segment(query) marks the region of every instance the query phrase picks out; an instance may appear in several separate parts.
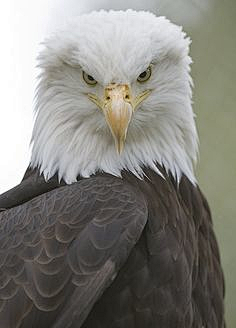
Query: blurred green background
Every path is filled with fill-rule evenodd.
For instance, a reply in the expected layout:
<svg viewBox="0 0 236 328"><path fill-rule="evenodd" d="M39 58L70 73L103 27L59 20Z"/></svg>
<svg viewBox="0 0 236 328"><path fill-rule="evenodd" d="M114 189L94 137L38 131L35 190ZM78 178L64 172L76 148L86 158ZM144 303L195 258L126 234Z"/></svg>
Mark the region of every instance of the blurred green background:
<svg viewBox="0 0 236 328"><path fill-rule="evenodd" d="M189 32L193 41L191 48L191 53L194 63L192 67L192 74L195 86L194 91L194 110L197 116L197 123L200 140L200 160L197 167L197 172L200 186L207 197L212 211L215 229L220 247L226 282L226 320L228 328L236 328L236 244L235 240L236 222L236 100L236 0L217 1L199 27Z"/></svg>

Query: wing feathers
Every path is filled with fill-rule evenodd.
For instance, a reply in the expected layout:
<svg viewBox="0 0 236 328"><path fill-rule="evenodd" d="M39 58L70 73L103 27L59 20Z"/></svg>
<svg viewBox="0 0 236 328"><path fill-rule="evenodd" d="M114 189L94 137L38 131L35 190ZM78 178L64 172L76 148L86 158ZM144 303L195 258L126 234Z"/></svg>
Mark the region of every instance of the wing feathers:
<svg viewBox="0 0 236 328"><path fill-rule="evenodd" d="M0 325L6 328L34 326L37 317L37 322L43 322L45 328L52 327L52 321L56 318L55 328L70 327L70 323L76 322L79 328L97 299L112 281L140 236L147 220L147 209L146 204L141 195L134 191L130 185L124 183L121 179L103 176L83 180L73 185L60 188L39 196L22 205L0 213L0 258L2 259L0 275L0 300L2 304L0 311ZM15 301L23 297L26 306L18 307ZM9 312L15 313L14 326ZM51 315L43 317L46 312Z"/></svg>
<svg viewBox="0 0 236 328"><path fill-rule="evenodd" d="M109 285L115 277L116 270L115 269L115 264L108 260L103 266L103 267L87 280L86 289L82 288L77 288L74 293L72 297L69 301L61 316L59 317L57 321L53 326L53 328L68 328L72 326L74 322L77 322L77 327L80 328L83 323L96 300L101 296L103 289L109 286Z"/></svg>

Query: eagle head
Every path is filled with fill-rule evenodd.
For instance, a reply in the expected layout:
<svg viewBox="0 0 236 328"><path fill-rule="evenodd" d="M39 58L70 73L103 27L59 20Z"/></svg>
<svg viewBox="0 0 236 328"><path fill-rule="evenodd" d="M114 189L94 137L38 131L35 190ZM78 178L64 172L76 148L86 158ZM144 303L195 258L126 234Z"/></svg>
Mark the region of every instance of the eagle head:
<svg viewBox="0 0 236 328"><path fill-rule="evenodd" d="M100 170L120 177L122 170L128 170L141 179L143 175L143 167L149 167L159 173L157 163L161 165L178 180L183 173L194 183L193 164L197 156L198 140L191 103L191 87L189 47L190 40L182 30L164 17L158 17L148 12L128 11L102 11L89 13L74 19L62 30L58 31L45 41L43 49L38 58L41 71L36 96L36 116L32 138L33 145L31 163L31 167L39 167L47 180L55 174L67 183L75 182L78 176L88 177Z"/></svg>

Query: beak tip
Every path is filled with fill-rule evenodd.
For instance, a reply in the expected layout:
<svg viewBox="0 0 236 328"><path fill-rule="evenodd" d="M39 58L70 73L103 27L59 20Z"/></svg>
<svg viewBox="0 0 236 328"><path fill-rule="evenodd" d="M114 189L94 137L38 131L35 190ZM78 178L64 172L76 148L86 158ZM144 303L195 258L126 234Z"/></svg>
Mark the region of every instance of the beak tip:
<svg viewBox="0 0 236 328"><path fill-rule="evenodd" d="M123 151L123 147L124 149L123 145L121 146L122 145L119 146L118 144L117 149L118 156L119 155L121 155Z"/></svg>

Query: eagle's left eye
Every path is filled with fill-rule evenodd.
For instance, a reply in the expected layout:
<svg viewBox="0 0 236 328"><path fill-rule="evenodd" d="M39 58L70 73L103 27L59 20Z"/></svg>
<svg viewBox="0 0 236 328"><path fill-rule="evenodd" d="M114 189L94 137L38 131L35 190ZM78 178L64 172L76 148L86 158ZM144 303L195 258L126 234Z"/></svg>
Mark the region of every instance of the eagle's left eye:
<svg viewBox="0 0 236 328"><path fill-rule="evenodd" d="M150 65L147 69L138 76L137 81L143 83L141 82L145 82L150 79L152 73L151 68L151 67Z"/></svg>
<svg viewBox="0 0 236 328"><path fill-rule="evenodd" d="M93 86L97 84L97 82L92 76L88 74L83 71L83 78L86 83Z"/></svg>

